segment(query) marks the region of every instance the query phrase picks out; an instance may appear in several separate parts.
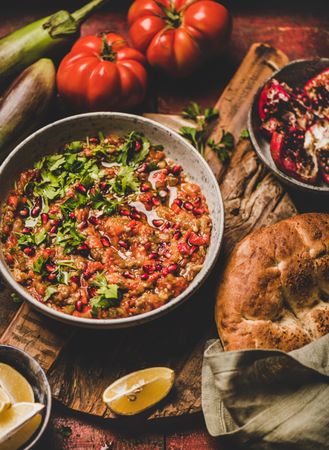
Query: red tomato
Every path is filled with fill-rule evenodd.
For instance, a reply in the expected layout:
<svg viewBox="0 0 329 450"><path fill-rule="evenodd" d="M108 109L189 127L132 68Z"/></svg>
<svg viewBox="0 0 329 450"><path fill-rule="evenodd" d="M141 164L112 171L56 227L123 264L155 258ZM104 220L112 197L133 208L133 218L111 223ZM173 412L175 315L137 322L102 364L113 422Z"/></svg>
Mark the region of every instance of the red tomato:
<svg viewBox="0 0 329 450"><path fill-rule="evenodd" d="M145 58L141 52L128 46L124 38L114 33L110 33L102 37L92 36L86 36L77 40L70 51L61 62L57 74L57 85L59 94L74 110L85 111L106 110L110 109L127 110L136 106L144 99L147 83L147 74L144 66L146 62Z"/></svg>
<svg viewBox="0 0 329 450"><path fill-rule="evenodd" d="M201 66L203 62L213 56L222 52L228 42L231 30L231 20L228 10L222 5L214 1L206 0L136 0L129 9L128 18L130 29L130 35L133 45L139 50L144 52L151 66L161 68L172 76L179 77L188 75Z"/></svg>

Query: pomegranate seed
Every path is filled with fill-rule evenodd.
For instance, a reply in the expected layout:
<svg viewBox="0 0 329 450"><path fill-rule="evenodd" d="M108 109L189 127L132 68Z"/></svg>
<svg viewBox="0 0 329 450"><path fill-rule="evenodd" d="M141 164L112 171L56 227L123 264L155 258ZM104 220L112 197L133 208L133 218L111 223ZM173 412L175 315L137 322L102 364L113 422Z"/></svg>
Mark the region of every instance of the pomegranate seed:
<svg viewBox="0 0 329 450"><path fill-rule="evenodd" d="M158 254L154 252L152 252L151 254L150 252L149 259L153 260L158 258Z"/></svg>
<svg viewBox="0 0 329 450"><path fill-rule="evenodd" d="M35 253L35 249L32 247L25 247L23 251L25 255L29 256L33 256Z"/></svg>
<svg viewBox="0 0 329 450"><path fill-rule="evenodd" d="M189 254L190 250L190 248L187 243L183 242L183 243L178 244L178 249L180 253L184 255Z"/></svg>
<svg viewBox="0 0 329 450"><path fill-rule="evenodd" d="M174 165L171 170L173 171L171 172L175 175L179 175L182 170L182 167L179 165Z"/></svg>
<svg viewBox="0 0 329 450"><path fill-rule="evenodd" d="M164 220L160 219L154 219L152 222L152 224L156 227L161 227L162 224L163 226Z"/></svg>
<svg viewBox="0 0 329 450"><path fill-rule="evenodd" d="M138 220L141 218L140 214L136 212L132 212L130 215L131 219Z"/></svg>
<svg viewBox="0 0 329 450"><path fill-rule="evenodd" d="M108 186L106 181L102 181L101 183L100 181L100 188L102 191L106 191L108 188Z"/></svg>
<svg viewBox="0 0 329 450"><path fill-rule="evenodd" d="M86 280L90 279L92 275L89 271L85 270L84 269L83 276L85 279Z"/></svg>
<svg viewBox="0 0 329 450"><path fill-rule="evenodd" d="M127 250L129 249L129 245L126 241L122 240L119 240L118 243L119 246Z"/></svg>
<svg viewBox="0 0 329 450"><path fill-rule="evenodd" d="M81 183L76 186L76 190L82 194L86 194L87 192L87 191L86 187L82 184Z"/></svg>
<svg viewBox="0 0 329 450"><path fill-rule="evenodd" d="M29 234L31 231L31 229L27 227L25 227L22 229L22 233L25 234Z"/></svg>
<svg viewBox="0 0 329 450"><path fill-rule="evenodd" d="M144 280L148 280L149 276L147 273L143 273L141 276L141 279Z"/></svg>
<svg viewBox="0 0 329 450"><path fill-rule="evenodd" d="M27 217L29 214L29 209L26 207L22 208L19 212L19 215L22 217Z"/></svg>
<svg viewBox="0 0 329 450"><path fill-rule="evenodd" d="M94 297L97 293L97 288L92 286L89 286L87 289L89 297Z"/></svg>
<svg viewBox="0 0 329 450"><path fill-rule="evenodd" d="M40 206L34 206L31 211L31 216L35 218L36 217L40 214L41 210Z"/></svg>
<svg viewBox="0 0 329 450"><path fill-rule="evenodd" d="M180 231L176 231L173 236L173 237L175 240L179 240L181 238L182 234Z"/></svg>
<svg viewBox="0 0 329 450"><path fill-rule="evenodd" d="M80 284L79 283L80 280L78 276L74 275L75 276L71 276L70 279L71 282L76 284Z"/></svg>
<svg viewBox="0 0 329 450"><path fill-rule="evenodd" d="M78 227L81 231L82 230L88 227L88 222L85 220L81 222Z"/></svg>
<svg viewBox="0 0 329 450"><path fill-rule="evenodd" d="M87 244L82 244L78 246L77 249L80 252L85 253L89 252L89 248Z"/></svg>
<svg viewBox="0 0 329 450"><path fill-rule="evenodd" d="M83 308L83 304L81 300L77 300L79 301L76 301L75 305L75 309L79 312L81 312Z"/></svg>
<svg viewBox="0 0 329 450"><path fill-rule="evenodd" d="M201 245L202 243L202 237L197 234L193 232L192 232L189 237L188 239L188 243L192 246L196 245L197 246Z"/></svg>
<svg viewBox="0 0 329 450"><path fill-rule="evenodd" d="M180 207L182 206L182 200L177 198L176 198L173 203L174 204Z"/></svg>
<svg viewBox="0 0 329 450"><path fill-rule="evenodd" d="M151 188L151 186L147 183L143 183L145 184L142 184L140 189L142 193L143 192L146 192L150 190Z"/></svg>
<svg viewBox="0 0 329 450"><path fill-rule="evenodd" d="M101 242L104 247L110 247L111 243L110 244L110 239L106 236L102 236L101 238Z"/></svg>
<svg viewBox="0 0 329 450"><path fill-rule="evenodd" d="M162 265L159 263L158 262L155 266L155 270L157 271L161 271L162 269Z"/></svg>
<svg viewBox="0 0 329 450"><path fill-rule="evenodd" d="M50 234L55 234L57 231L58 227L54 225L54 227L53 225L50 229Z"/></svg>
<svg viewBox="0 0 329 450"><path fill-rule="evenodd" d="M176 264L171 264L168 268L168 272L171 273L173 273L177 271L178 269L178 265Z"/></svg>
<svg viewBox="0 0 329 450"><path fill-rule="evenodd" d="M126 278L133 279L134 277L132 274L127 271L126 270L123 274L124 277Z"/></svg>
<svg viewBox="0 0 329 450"><path fill-rule="evenodd" d="M152 197L152 202L154 206L159 206L160 204L160 200L158 198L154 197Z"/></svg>
<svg viewBox="0 0 329 450"><path fill-rule="evenodd" d="M49 218L48 214L44 213L42 213L41 216L41 220L44 225L48 222Z"/></svg>
<svg viewBox="0 0 329 450"><path fill-rule="evenodd" d="M139 167L138 167L136 171L139 173L145 172L147 170L148 166L146 163L141 164Z"/></svg>
<svg viewBox="0 0 329 450"><path fill-rule="evenodd" d="M203 212L201 208L193 208L193 213L194 215L199 216L203 214Z"/></svg>
<svg viewBox="0 0 329 450"><path fill-rule="evenodd" d="M47 276L47 280L52 282L53 281L57 280L57 275L55 273L51 273Z"/></svg>
<svg viewBox="0 0 329 450"><path fill-rule="evenodd" d="M151 265L143 265L143 267L142 267L144 272L148 273L152 273L154 271L154 267Z"/></svg>
<svg viewBox="0 0 329 450"><path fill-rule="evenodd" d="M74 220L76 219L75 213L74 212L70 212L69 215L70 218Z"/></svg>
<svg viewBox="0 0 329 450"><path fill-rule="evenodd" d="M184 201L184 205L183 205L186 210L191 211L193 208L193 206L191 202L186 201L185 203Z"/></svg>
<svg viewBox="0 0 329 450"><path fill-rule="evenodd" d="M54 219L50 221L51 225L59 226L61 222L61 220L59 219Z"/></svg>
<svg viewBox="0 0 329 450"><path fill-rule="evenodd" d="M135 142L135 151L138 152L141 150L142 146L141 142L138 140Z"/></svg>
<svg viewBox="0 0 329 450"><path fill-rule="evenodd" d="M120 212L120 215L126 216L130 216L130 211L125 209L120 209L119 214Z"/></svg>
<svg viewBox="0 0 329 450"><path fill-rule="evenodd" d="M198 197L194 200L193 205L195 207L199 207L201 203L201 199L202 198Z"/></svg>
<svg viewBox="0 0 329 450"><path fill-rule="evenodd" d="M91 224L96 225L97 225L99 221L98 218L94 216L90 216L89 219L88 219Z"/></svg>
<svg viewBox="0 0 329 450"><path fill-rule="evenodd" d="M90 137L89 140L90 143L94 144L98 144L99 142L99 138L97 137Z"/></svg>
<svg viewBox="0 0 329 450"><path fill-rule="evenodd" d="M195 245L191 247L189 252L190 254L191 255L198 251L199 247Z"/></svg>
<svg viewBox="0 0 329 450"><path fill-rule="evenodd" d="M169 274L168 268L166 266L164 269L163 267L162 273L165 277L166 276Z"/></svg>
<svg viewBox="0 0 329 450"><path fill-rule="evenodd" d="M45 267L48 273L49 272L51 273L56 271L56 266L54 264L48 263L48 265L47 263Z"/></svg>

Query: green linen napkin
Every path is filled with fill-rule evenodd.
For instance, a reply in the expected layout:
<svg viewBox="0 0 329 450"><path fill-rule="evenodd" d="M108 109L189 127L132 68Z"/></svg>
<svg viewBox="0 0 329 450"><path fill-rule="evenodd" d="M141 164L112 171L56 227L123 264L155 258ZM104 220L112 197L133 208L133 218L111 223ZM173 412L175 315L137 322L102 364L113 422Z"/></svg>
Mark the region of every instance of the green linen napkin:
<svg viewBox="0 0 329 450"><path fill-rule="evenodd" d="M329 334L318 340L290 353L274 350L251 350L224 352L219 340L208 341L205 352L202 373L202 406L208 431L213 436L220 436L225 441L235 444L234 450L239 447L250 450L329 450Z"/></svg>

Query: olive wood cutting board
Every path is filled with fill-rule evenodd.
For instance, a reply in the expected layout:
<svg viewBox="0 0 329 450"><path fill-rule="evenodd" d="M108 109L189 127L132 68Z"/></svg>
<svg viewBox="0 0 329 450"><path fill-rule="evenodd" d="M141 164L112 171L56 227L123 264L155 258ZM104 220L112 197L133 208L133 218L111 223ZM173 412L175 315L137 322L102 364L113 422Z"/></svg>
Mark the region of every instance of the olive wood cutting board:
<svg viewBox="0 0 329 450"><path fill-rule="evenodd" d="M283 188L263 167L257 158L248 139L239 140L242 129L246 128L247 114L254 95L260 84L276 70L288 62L288 56L268 45L259 43L252 46L236 73L215 105L221 113L219 119L209 134L217 142L220 138L223 129L232 133L237 143L228 164L224 166L210 148L206 148L206 158L220 183L225 207L225 233L223 249L217 265L210 277L197 294L168 316L138 327L108 331L74 329L45 317L25 303L16 312L8 288L1 291L0 330L2 334L1 342L21 348L37 359L47 372L54 397L72 409L106 418L113 418L112 414L101 401L102 392L111 382L131 371L152 366L169 366L177 372L175 386L169 397L147 414L148 418L175 416L201 411L201 370L203 349L207 339L216 335L213 319L214 294L226 257L234 245L250 231L296 214L296 208ZM151 118L176 129L182 125L181 117L156 114L147 114Z"/></svg>

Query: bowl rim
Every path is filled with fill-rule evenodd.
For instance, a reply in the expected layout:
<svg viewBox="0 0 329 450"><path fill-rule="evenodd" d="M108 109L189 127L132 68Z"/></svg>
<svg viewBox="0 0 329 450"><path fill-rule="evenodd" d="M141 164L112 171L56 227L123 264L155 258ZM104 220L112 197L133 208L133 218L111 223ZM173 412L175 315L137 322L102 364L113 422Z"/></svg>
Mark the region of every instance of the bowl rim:
<svg viewBox="0 0 329 450"><path fill-rule="evenodd" d="M40 426L27 442L27 445L23 444L24 450L28 450L33 448L41 438L46 430L50 419L52 407L52 395L50 385L48 379L44 370L38 361L27 352L19 348L12 345L4 344L0 344L0 353L2 348L9 349L10 352L18 354L20 358L24 358L28 360L32 360L34 364L36 364L42 375L44 379L46 388L45 391L47 399L47 404L45 407L45 411L42 415L42 421ZM13 366L21 375L25 376L25 374L20 372L17 368ZM36 436L33 438L34 434Z"/></svg>
<svg viewBox="0 0 329 450"><path fill-rule="evenodd" d="M26 144L52 127L71 122L84 117L95 117L102 116L115 117L143 123L158 128L168 135L174 135L175 139L188 148L195 156L203 166L215 188L215 192L221 213L220 217L216 218L211 216L212 221L217 220L219 225L218 236L217 242L214 242L214 252L212 257L208 262L208 266L201 269L200 273L204 272L198 281L193 286L193 280L185 291L165 304L151 311L130 317L114 319L92 319L73 316L53 309L42 303L37 300L22 287L13 277L5 262L0 257L0 272L12 289L42 313L59 321L82 327L98 329L106 329L123 328L138 325L160 317L180 305L196 292L201 286L207 278L214 266L218 258L223 240L225 218L224 217L224 206L219 184L214 174L207 163L194 147L175 131L151 119L136 115L118 112L104 112L100 111L69 116L51 123L39 129L31 134L21 142L13 149L2 163L0 167L0 181L3 175L3 172L9 163Z"/></svg>
<svg viewBox="0 0 329 450"><path fill-rule="evenodd" d="M298 64L309 63L323 61L327 61L329 66L329 58L323 57L317 57L319 58L303 59L297 59L289 62L284 66L272 73L262 84L257 90L253 98L253 100L248 113L247 126L252 144L255 151L262 162L268 169L284 183L306 192L320 194L324 196L329 194L329 186L321 185L311 185L298 180L286 174L277 167L273 161L274 168L270 163L262 151L257 139L253 130L253 112L260 94L266 83L277 76L286 68Z"/></svg>

